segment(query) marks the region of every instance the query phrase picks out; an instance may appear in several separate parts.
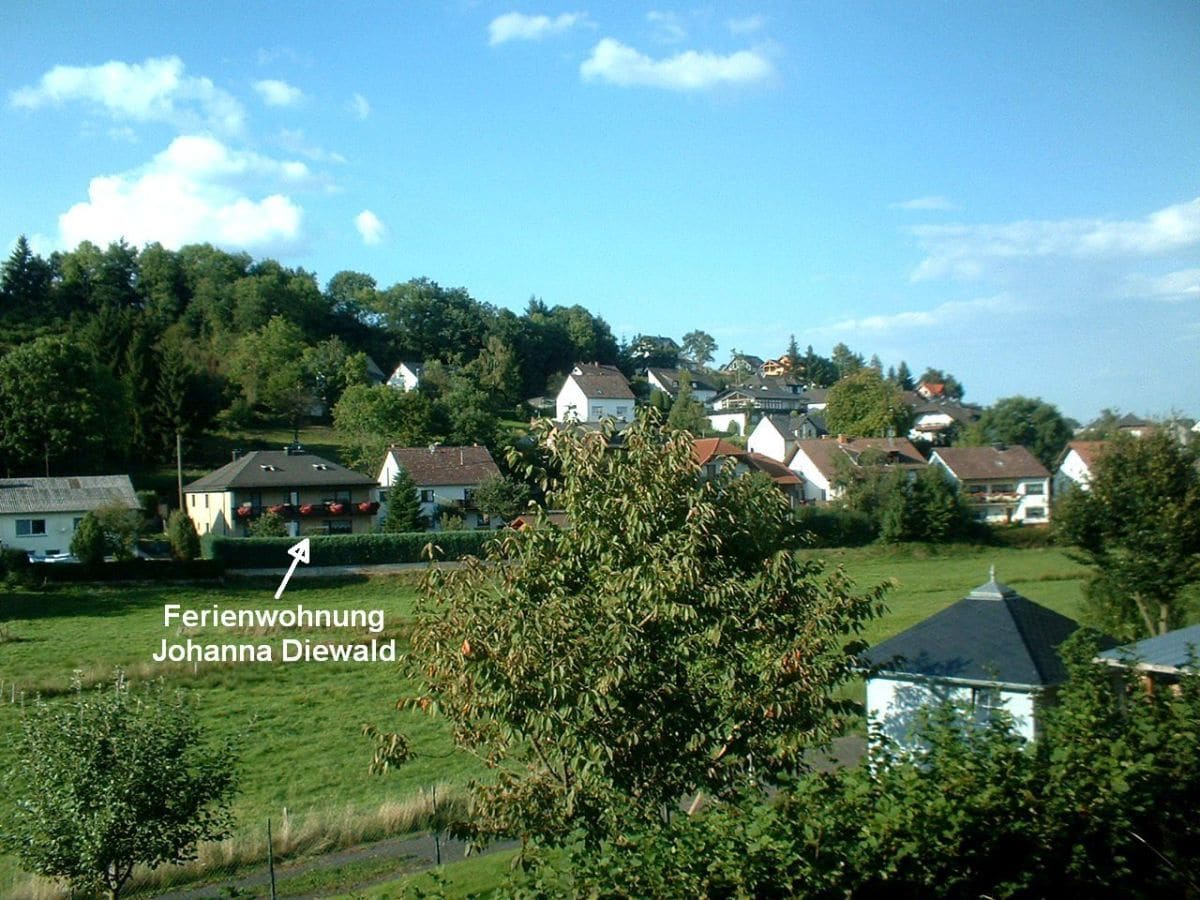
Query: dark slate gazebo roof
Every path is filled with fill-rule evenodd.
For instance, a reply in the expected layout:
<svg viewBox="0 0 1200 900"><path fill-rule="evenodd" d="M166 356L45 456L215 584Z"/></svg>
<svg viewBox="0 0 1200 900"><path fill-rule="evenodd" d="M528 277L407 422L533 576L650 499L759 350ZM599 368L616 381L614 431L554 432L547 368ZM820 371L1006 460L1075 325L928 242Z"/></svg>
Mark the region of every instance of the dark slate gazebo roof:
<svg viewBox="0 0 1200 900"><path fill-rule="evenodd" d="M972 591L967 597L870 650L863 658L879 675L974 682L1040 688L1065 681L1067 672L1056 650L1080 626L1075 621L1027 599L1008 586L996 581L994 571L989 581Z"/></svg>

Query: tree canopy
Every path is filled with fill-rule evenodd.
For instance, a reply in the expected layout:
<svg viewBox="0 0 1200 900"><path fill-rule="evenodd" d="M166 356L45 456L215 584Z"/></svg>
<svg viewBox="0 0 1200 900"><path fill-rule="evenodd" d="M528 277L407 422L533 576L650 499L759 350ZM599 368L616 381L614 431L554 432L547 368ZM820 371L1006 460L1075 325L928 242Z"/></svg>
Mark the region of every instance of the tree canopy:
<svg viewBox="0 0 1200 900"><path fill-rule="evenodd" d="M967 429L961 440L963 445L983 446L998 442L1026 446L1047 468L1052 468L1057 457L1073 435L1073 429L1055 406L1037 398L1015 396L1001 399L983 411L978 421Z"/></svg>
<svg viewBox="0 0 1200 900"><path fill-rule="evenodd" d="M858 368L854 373L841 379L830 388L825 411L826 422L831 432L853 437L903 436L907 434L912 422L912 411L905 403L902 393L897 387L885 381L879 372L870 367Z"/></svg>
<svg viewBox="0 0 1200 900"><path fill-rule="evenodd" d="M796 556L800 536L783 496L763 479L737 477L729 466L712 478L699 478L690 436L642 419L623 432L620 452L610 452L603 434L539 429L538 437L562 475L549 485L549 505L564 510L570 526L535 528L509 534L493 545L487 563L431 572L418 613L410 661L426 692L406 702L449 718L458 744L496 766L496 779L478 789L474 826L480 834L520 834L553 844L583 834L590 845L616 838L630 827L669 818L681 799L698 791L717 798L757 782L758 773L797 766L801 752L835 735L851 706L835 697L836 687L852 676L861 627L880 609L880 590L857 593L840 572L823 573L819 563Z"/></svg>
<svg viewBox="0 0 1200 900"><path fill-rule="evenodd" d="M1088 490L1072 489L1057 505L1053 515L1060 533L1077 548L1094 570L1086 592L1091 614L1100 626L1128 638L1156 635L1183 625L1189 599L1187 591L1200 583L1200 483L1195 450L1181 446L1164 431L1137 438L1122 436L1109 443L1096 463Z"/></svg>

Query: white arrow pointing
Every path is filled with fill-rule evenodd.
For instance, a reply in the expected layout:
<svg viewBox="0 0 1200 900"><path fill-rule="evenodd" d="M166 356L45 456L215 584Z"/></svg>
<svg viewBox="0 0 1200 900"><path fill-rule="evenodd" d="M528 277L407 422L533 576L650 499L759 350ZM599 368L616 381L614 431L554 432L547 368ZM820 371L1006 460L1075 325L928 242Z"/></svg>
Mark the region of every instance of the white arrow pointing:
<svg viewBox="0 0 1200 900"><path fill-rule="evenodd" d="M274 596L276 600L280 599L299 562L308 565L310 561L310 538L305 538L287 550L288 555L292 556L292 561L281 583Z"/></svg>

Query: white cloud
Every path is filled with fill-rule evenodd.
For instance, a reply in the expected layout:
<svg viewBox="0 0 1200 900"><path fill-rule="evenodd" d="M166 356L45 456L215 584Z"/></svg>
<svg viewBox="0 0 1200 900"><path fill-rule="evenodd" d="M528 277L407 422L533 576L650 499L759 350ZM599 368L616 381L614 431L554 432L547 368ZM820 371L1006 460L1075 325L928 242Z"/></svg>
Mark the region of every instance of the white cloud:
<svg viewBox="0 0 1200 900"><path fill-rule="evenodd" d="M586 20L585 14L578 13L562 14L554 18L544 15L526 15L515 11L493 18L488 27L489 45L494 46L513 40L540 40L548 36L564 32Z"/></svg>
<svg viewBox="0 0 1200 900"><path fill-rule="evenodd" d="M910 211L951 211L957 208L951 201L941 195L930 195L916 198L900 202L889 204L889 208Z"/></svg>
<svg viewBox="0 0 1200 900"><path fill-rule="evenodd" d="M727 20L726 25L730 32L736 35L743 35L757 32L762 29L766 21L765 17L761 15L753 15L747 17Z"/></svg>
<svg viewBox="0 0 1200 900"><path fill-rule="evenodd" d="M202 127L226 133L238 133L244 124L244 110L238 101L207 78L188 76L183 63L177 56L146 59L143 63L110 62L90 67L57 66L44 74L37 85L22 87L10 94L10 103L15 107L33 109L76 101L91 104L121 121L169 123L184 129Z"/></svg>
<svg viewBox="0 0 1200 900"><path fill-rule="evenodd" d="M646 86L675 90L697 90L710 88L723 83L739 84L760 81L770 76L774 70L771 63L756 51L743 50L726 56L689 50L668 58L655 60L611 38L604 38L594 47L590 57L581 64L580 73L585 80L602 80L622 87Z"/></svg>
<svg viewBox="0 0 1200 900"><path fill-rule="evenodd" d="M352 113L360 120L365 120L371 115L371 105L365 97L359 93L355 93L351 99L349 107Z"/></svg>
<svg viewBox="0 0 1200 900"><path fill-rule="evenodd" d="M1029 220L1004 224L925 226L912 229L927 254L912 275L912 280L917 281L944 277L977 278L994 266L1011 266L1015 262L1059 257L1094 260L1162 255L1200 246L1200 197L1194 200L1167 207L1138 220L1095 219Z"/></svg>
<svg viewBox="0 0 1200 900"><path fill-rule="evenodd" d="M340 153L326 150L309 142L305 132L301 129L285 129L280 131L277 137L277 143L290 153L298 154L316 162L344 164L347 159Z"/></svg>
<svg viewBox="0 0 1200 900"><path fill-rule="evenodd" d="M295 105L302 101L304 96L302 91L282 80L268 79L255 82L254 87L266 105L284 107Z"/></svg>
<svg viewBox="0 0 1200 900"><path fill-rule="evenodd" d="M1136 296L1145 296L1171 300L1178 300L1190 298L1200 299L1200 268L1191 268L1154 277L1140 276L1131 276L1128 281L1129 293Z"/></svg>
<svg viewBox="0 0 1200 900"><path fill-rule="evenodd" d="M845 319L817 329L821 333L856 333L860 332L887 333L904 329L943 327L970 319L980 314L992 317L999 313L1014 313L1024 309L1024 305L1007 294L964 301L949 301L929 310L904 311L895 313Z"/></svg>
<svg viewBox="0 0 1200 900"><path fill-rule="evenodd" d="M381 220L371 210L364 210L355 217L354 223L364 243L368 245L376 245L380 243L385 235L386 229Z"/></svg>
<svg viewBox="0 0 1200 900"><path fill-rule="evenodd" d="M93 178L88 187L88 200L76 204L59 217L60 244L72 248L85 239L101 245L122 237L135 245L157 240L170 249L202 241L240 248L280 248L294 243L300 238L303 210L279 189L311 186L315 180L305 163L276 160L249 152L232 150L219 141L207 136L180 136L142 168L130 172ZM247 195L251 185L258 186L261 193L277 188L256 200Z"/></svg>
<svg viewBox="0 0 1200 900"><path fill-rule="evenodd" d="M660 41L666 43L677 43L687 38L687 32L674 12L651 11L646 14L647 21L656 28L656 38Z"/></svg>

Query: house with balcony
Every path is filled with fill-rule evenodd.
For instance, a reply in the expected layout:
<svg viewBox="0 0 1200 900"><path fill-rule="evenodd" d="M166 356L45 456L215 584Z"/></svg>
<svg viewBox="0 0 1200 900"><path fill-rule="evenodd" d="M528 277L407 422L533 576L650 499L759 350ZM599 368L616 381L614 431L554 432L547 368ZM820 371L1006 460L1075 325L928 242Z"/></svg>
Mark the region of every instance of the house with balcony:
<svg viewBox="0 0 1200 900"><path fill-rule="evenodd" d="M997 444L986 447L960 447L938 448L931 453L930 464L943 468L948 477L959 485L978 520L996 524L1047 524L1050 519L1050 473L1026 447Z"/></svg>
<svg viewBox="0 0 1200 900"><path fill-rule="evenodd" d="M578 363L568 374L557 396L556 403L556 421L561 422L575 421L582 423L594 423L606 418L612 418L619 422L634 420L635 397L627 380L618 368L607 365Z"/></svg>
<svg viewBox="0 0 1200 900"><path fill-rule="evenodd" d="M385 515L392 483L401 470L407 472L415 487L423 516L433 529L440 529L449 515L463 519L463 527L468 529L501 527L504 523L497 517L488 518L476 505L474 495L482 483L501 474L487 448L479 446L432 446L425 447L390 447L386 454L377 479L380 501L380 519Z"/></svg>
<svg viewBox="0 0 1200 900"><path fill-rule="evenodd" d="M379 506L375 480L324 458L307 453L298 444L281 451L253 451L236 455L231 462L184 487L185 509L199 533L232 536L248 536L253 523L267 511L284 519L291 536L362 533L372 531Z"/></svg>
<svg viewBox="0 0 1200 900"><path fill-rule="evenodd" d="M0 479L0 546L21 549L40 557L68 554L75 529L87 513L113 506L133 510L140 506L128 475L107 475L101 476L46 477Z"/></svg>

